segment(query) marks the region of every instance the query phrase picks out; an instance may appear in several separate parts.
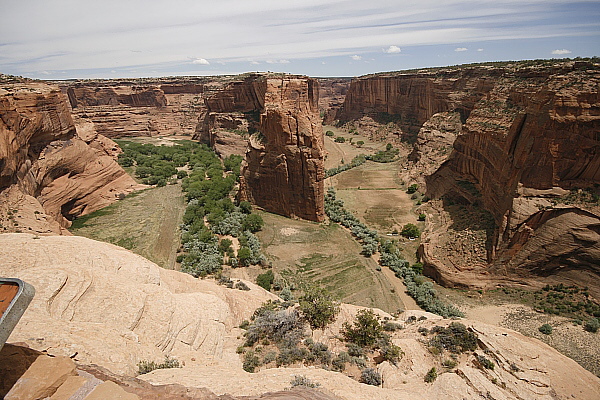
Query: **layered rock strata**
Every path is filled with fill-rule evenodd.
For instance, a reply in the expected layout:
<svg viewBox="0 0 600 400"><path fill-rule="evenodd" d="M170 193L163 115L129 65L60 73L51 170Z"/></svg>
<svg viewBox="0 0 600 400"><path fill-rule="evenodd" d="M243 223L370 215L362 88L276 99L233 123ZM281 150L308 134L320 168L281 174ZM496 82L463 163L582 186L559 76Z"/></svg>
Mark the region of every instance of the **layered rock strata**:
<svg viewBox="0 0 600 400"><path fill-rule="evenodd" d="M318 82L311 78L294 76L252 75L241 81L232 83L225 89L206 100L207 111L201 121L201 138L218 149L219 138L225 126L240 128L248 136L248 145L242 169L240 197L274 213L316 221L322 221L324 217L323 191L324 171L323 135L318 110Z"/></svg>
<svg viewBox="0 0 600 400"><path fill-rule="evenodd" d="M223 86L220 82L225 78L199 77L182 77L180 78L129 79L64 81L55 82L68 97L76 126L83 122L92 122L96 132L110 138L117 138L128 136L194 135L198 117L204 110L204 96Z"/></svg>
<svg viewBox="0 0 600 400"><path fill-rule="evenodd" d="M444 246L436 232L425 235L421 252L431 275L447 284L467 283L466 270L506 275L518 279L534 276L559 276L584 285L600 274L600 211L597 199L600 182L600 66L587 61L553 62L533 64L518 63L501 66L486 66L364 77L353 82L339 116L346 119L369 115L392 119L405 129L420 129L408 169L422 165L426 175L419 177L404 173L415 182L425 183L427 196L447 199L446 204L468 204L485 209L492 216L492 228L488 238L486 262L478 266L445 262L437 249ZM445 113L461 116L459 129L442 128ZM438 168L434 172L423 163ZM452 152L444 151L452 143Z"/></svg>
<svg viewBox="0 0 600 400"><path fill-rule="evenodd" d="M7 85L0 89L0 200L0 218L3 232L26 231L41 233L60 233L74 217L92 212L109 204L139 187L114 160L119 148L113 141L95 133L83 129L82 134L78 134L70 114L66 99L58 88L41 83L29 82Z"/></svg>

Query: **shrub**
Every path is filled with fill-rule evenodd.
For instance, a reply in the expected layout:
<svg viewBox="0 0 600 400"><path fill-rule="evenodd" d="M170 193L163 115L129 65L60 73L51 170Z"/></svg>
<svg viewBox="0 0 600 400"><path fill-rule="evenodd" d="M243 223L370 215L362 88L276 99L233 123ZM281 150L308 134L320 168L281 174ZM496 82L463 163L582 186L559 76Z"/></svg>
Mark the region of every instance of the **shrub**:
<svg viewBox="0 0 600 400"><path fill-rule="evenodd" d="M373 347L376 343L383 333L383 329L379 322L375 313L370 309L367 310L363 309L358 312L352 326L347 322L344 323L341 332L345 340L362 347Z"/></svg>
<svg viewBox="0 0 600 400"><path fill-rule="evenodd" d="M392 332L401 329L403 329L403 326L401 324L390 321L386 321L382 326L383 330Z"/></svg>
<svg viewBox="0 0 600 400"><path fill-rule="evenodd" d="M251 214L247 215L243 222L242 227L243 231L249 231L253 233L257 232L261 230L264 224L262 217L256 214Z"/></svg>
<svg viewBox="0 0 600 400"><path fill-rule="evenodd" d="M452 368L456 367L458 361L450 359L445 359L447 360L443 361L442 365L446 368L452 369Z"/></svg>
<svg viewBox="0 0 600 400"><path fill-rule="evenodd" d="M486 356L480 355L476 355L476 358L480 365L487 369L489 369L493 370L494 368L494 363L490 360L485 357Z"/></svg>
<svg viewBox="0 0 600 400"><path fill-rule="evenodd" d="M424 378L424 381L427 383L431 383L435 381L438 375L435 367L432 367L427 373Z"/></svg>
<svg viewBox="0 0 600 400"><path fill-rule="evenodd" d="M402 350L398 346L391 343L388 336L384 335L379 341L378 344L380 355L384 361L388 361L394 365L402 358L404 354Z"/></svg>
<svg viewBox="0 0 600 400"><path fill-rule="evenodd" d="M146 361L146 360L138 362L138 374L145 374L157 369L178 368L180 367L179 361L175 359L165 355L165 359L163 363L157 363L153 361Z"/></svg>
<svg viewBox="0 0 600 400"><path fill-rule="evenodd" d="M258 356L256 355L254 351L250 350L251 351L247 351L244 355L243 362L243 369L248 372L253 373L254 373L256 368L260 366L260 360Z"/></svg>
<svg viewBox="0 0 600 400"><path fill-rule="evenodd" d="M436 326L431 329L431 333L436 335L429 341L430 345L439 349L445 349L455 353L459 353L469 351L474 351L477 347L477 334L468 331L465 325L457 322L453 322L447 327Z"/></svg>
<svg viewBox="0 0 600 400"><path fill-rule="evenodd" d="M329 137L333 137L334 136L334 132L330 130L329 130L325 132L325 135Z"/></svg>
<svg viewBox="0 0 600 400"><path fill-rule="evenodd" d="M362 147L364 145L364 141L360 140L356 142L357 147Z"/></svg>
<svg viewBox="0 0 600 400"><path fill-rule="evenodd" d="M417 226L411 223L409 223L405 225L400 233L402 236L409 238L416 238L420 236L420 231Z"/></svg>
<svg viewBox="0 0 600 400"><path fill-rule="evenodd" d="M274 275L272 270L268 270L267 272L258 275L256 281L257 284L266 290L269 291L271 290L271 287L274 280Z"/></svg>
<svg viewBox="0 0 600 400"><path fill-rule="evenodd" d="M293 380L290 383L292 388L300 386L301 387L313 388L317 388L321 386L320 383L311 380L305 376L301 375L295 375Z"/></svg>
<svg viewBox="0 0 600 400"><path fill-rule="evenodd" d="M382 383L382 378L380 374L375 370L371 368L366 368L362 370L361 375L360 381L363 383L375 386L380 386Z"/></svg>
<svg viewBox="0 0 600 400"><path fill-rule="evenodd" d="M585 323L584 328L585 330L589 332L596 333L600 328L600 319L596 318L592 318Z"/></svg>
<svg viewBox="0 0 600 400"><path fill-rule="evenodd" d="M234 288L235 288L239 290L245 291L249 291L250 289L244 282L240 281L239 281L235 283Z"/></svg>
<svg viewBox="0 0 600 400"><path fill-rule="evenodd" d="M540 332L546 335L550 335L552 333L553 329L551 325L546 323L542 325L537 329L540 331Z"/></svg>
<svg viewBox="0 0 600 400"><path fill-rule="evenodd" d="M422 213L420 215L419 213L418 220L419 221L425 221L426 217L426 215Z"/></svg>
<svg viewBox="0 0 600 400"><path fill-rule="evenodd" d="M418 184L413 184L408 187L407 192L408 194L412 194L416 192L418 189Z"/></svg>
<svg viewBox="0 0 600 400"><path fill-rule="evenodd" d="M323 289L316 287L312 287L307 289L304 295L299 298L299 307L304 319L308 322L312 329L322 329L330 323L334 321L336 316L339 311L339 303L335 302L330 295L326 293Z"/></svg>
<svg viewBox="0 0 600 400"><path fill-rule="evenodd" d="M343 137L339 136L337 137L336 137L334 141L338 143L345 143L346 139Z"/></svg>

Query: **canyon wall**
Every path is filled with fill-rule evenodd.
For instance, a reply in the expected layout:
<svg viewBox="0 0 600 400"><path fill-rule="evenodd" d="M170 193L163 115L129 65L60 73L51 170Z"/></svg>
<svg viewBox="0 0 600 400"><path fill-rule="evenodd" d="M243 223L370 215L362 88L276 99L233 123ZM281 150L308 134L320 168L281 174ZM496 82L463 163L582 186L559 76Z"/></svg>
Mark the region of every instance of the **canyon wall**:
<svg viewBox="0 0 600 400"><path fill-rule="evenodd" d="M284 75L250 75L237 82L231 82L227 88L206 99L207 111L200 120L198 137L219 150L219 143L227 132L246 139L236 139L248 144L245 160L242 167L240 198L250 201L268 211L283 215L317 221L322 221L324 217L323 191L324 171L323 161L324 157L323 136L318 109L318 82L312 78Z"/></svg>
<svg viewBox="0 0 600 400"><path fill-rule="evenodd" d="M0 222L2 232L25 231L39 233L61 233L76 216L87 214L105 206L139 187L114 160L119 150L114 142L83 127L79 135L71 116L66 98L57 87L35 82L17 82L4 85L0 92Z"/></svg>
<svg viewBox="0 0 600 400"><path fill-rule="evenodd" d="M222 88L222 81L228 79L223 77L179 77L177 78L154 78L59 81L55 82L68 97L75 124L78 125L82 122L92 123L96 132L110 138L118 138L126 136L194 135L198 117L204 110L204 96Z"/></svg>
<svg viewBox="0 0 600 400"><path fill-rule="evenodd" d="M429 273L445 284L461 284L479 280L464 271L511 276L515 279L537 276L560 276L581 283L588 282L600 274L600 205L598 201L600 178L600 66L586 61L548 61L544 63L517 63L502 65L430 70L404 74L388 74L359 78L352 85L338 116L343 120L365 116L384 116L395 121L404 129L419 130L407 170L417 168L426 170L420 178L428 197L445 199L443 207L430 206L429 211L445 209L446 214L456 204L475 206L491 214L493 229L488 230L485 260L481 265L447 261L438 250L445 245L435 230L447 228L429 225L420 251ZM453 115L461 118L459 128L446 126ZM437 168L433 171L418 166L424 160ZM412 180L420 181L413 173ZM446 151L451 143L452 151Z"/></svg>

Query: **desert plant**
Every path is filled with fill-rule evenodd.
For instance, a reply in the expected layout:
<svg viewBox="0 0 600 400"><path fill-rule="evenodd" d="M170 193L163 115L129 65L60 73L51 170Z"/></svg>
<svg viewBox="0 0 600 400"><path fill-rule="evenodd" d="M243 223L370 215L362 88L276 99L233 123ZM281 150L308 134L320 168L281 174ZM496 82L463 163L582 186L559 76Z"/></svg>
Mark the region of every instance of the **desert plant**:
<svg viewBox="0 0 600 400"><path fill-rule="evenodd" d="M271 286L274 280L274 275L272 270L268 270L268 271L262 274L259 274L256 279L256 283L263 288L268 291L272 290L271 289Z"/></svg>
<svg viewBox="0 0 600 400"><path fill-rule="evenodd" d="M330 323L334 321L336 316L339 311L339 303L333 300L333 298L323 289L316 287L309 287L305 292L305 294L299 298L299 307L303 317L310 325L312 329L322 329Z"/></svg>
<svg viewBox="0 0 600 400"><path fill-rule="evenodd" d="M345 340L362 347L373 347L376 343L383 333L383 329L377 318L376 314L370 309L362 309L364 310L359 310L352 325L347 322L344 323L341 332Z"/></svg>
<svg viewBox="0 0 600 400"><path fill-rule="evenodd" d="M585 323L584 328L585 330L589 332L596 333L600 328L600 319L596 318L592 318Z"/></svg>
<svg viewBox="0 0 600 400"><path fill-rule="evenodd" d="M297 387L317 388L321 386L320 383L311 380L305 376L301 375L294 375L294 379L290 382L292 388Z"/></svg>
<svg viewBox="0 0 600 400"><path fill-rule="evenodd" d="M178 360L170 357L171 356L165 356L165 360L161 363L157 363L153 361L149 361L145 360L138 362L138 374L145 374L157 369L180 368L180 364Z"/></svg>
<svg viewBox="0 0 600 400"><path fill-rule="evenodd" d="M540 332L546 335L550 335L552 333L553 329L551 325L546 323L542 325L537 329L540 331Z"/></svg>
<svg viewBox="0 0 600 400"><path fill-rule="evenodd" d="M494 368L494 363L490 360L485 357L486 356L480 355L476 355L476 358L480 365L487 369L489 369L493 370Z"/></svg>
<svg viewBox="0 0 600 400"><path fill-rule="evenodd" d="M247 351L244 355L243 362L243 369L248 372L253 373L255 372L255 369L261 365L259 357L256 355L254 351L250 350L251 351Z"/></svg>
<svg viewBox="0 0 600 400"><path fill-rule="evenodd" d="M412 194L416 192L418 189L418 184L413 184L408 187L407 192L408 194Z"/></svg>
<svg viewBox="0 0 600 400"><path fill-rule="evenodd" d="M380 386L382 383L382 378L380 374L375 370L372 368L366 368L362 370L361 375L360 381L363 383L375 386Z"/></svg>
<svg viewBox="0 0 600 400"><path fill-rule="evenodd" d="M432 367L427 373L424 378L424 380L426 383L430 383L434 382L437 378L438 375L435 367Z"/></svg>

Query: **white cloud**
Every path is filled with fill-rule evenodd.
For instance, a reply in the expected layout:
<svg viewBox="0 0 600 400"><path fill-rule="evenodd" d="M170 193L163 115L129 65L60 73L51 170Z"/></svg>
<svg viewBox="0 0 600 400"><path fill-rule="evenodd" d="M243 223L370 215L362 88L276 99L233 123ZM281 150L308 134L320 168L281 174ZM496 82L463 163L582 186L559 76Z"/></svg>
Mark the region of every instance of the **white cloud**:
<svg viewBox="0 0 600 400"><path fill-rule="evenodd" d="M358 55L355 55L351 56L351 59L355 61L359 61L363 58L362 57Z"/></svg>
<svg viewBox="0 0 600 400"><path fill-rule="evenodd" d="M290 62L291 61L284 59L280 59L282 60L267 60L266 63L271 64L289 64Z"/></svg>
<svg viewBox="0 0 600 400"><path fill-rule="evenodd" d="M210 65L209 61L203 58L195 58L194 60L193 58L192 64L201 65Z"/></svg>
<svg viewBox="0 0 600 400"><path fill-rule="evenodd" d="M477 50L478 52L482 52L485 50L482 48L478 48Z"/></svg>
<svg viewBox="0 0 600 400"><path fill-rule="evenodd" d="M256 61L251 61L250 64L253 65L259 65L260 63Z"/></svg>
<svg viewBox="0 0 600 400"><path fill-rule="evenodd" d="M385 49L384 48L384 52L389 54L400 53L401 51L401 50L398 46L392 45Z"/></svg>
<svg viewBox="0 0 600 400"><path fill-rule="evenodd" d="M50 72L43 70L45 71L41 71L40 73L46 75L50 75Z"/></svg>
<svg viewBox="0 0 600 400"><path fill-rule="evenodd" d="M469 49L464 47L461 47L457 48L453 51L458 52L464 52L468 50Z"/></svg>
<svg viewBox="0 0 600 400"><path fill-rule="evenodd" d="M552 50L551 54L556 55L563 55L573 53L569 50L565 49L563 49Z"/></svg>

